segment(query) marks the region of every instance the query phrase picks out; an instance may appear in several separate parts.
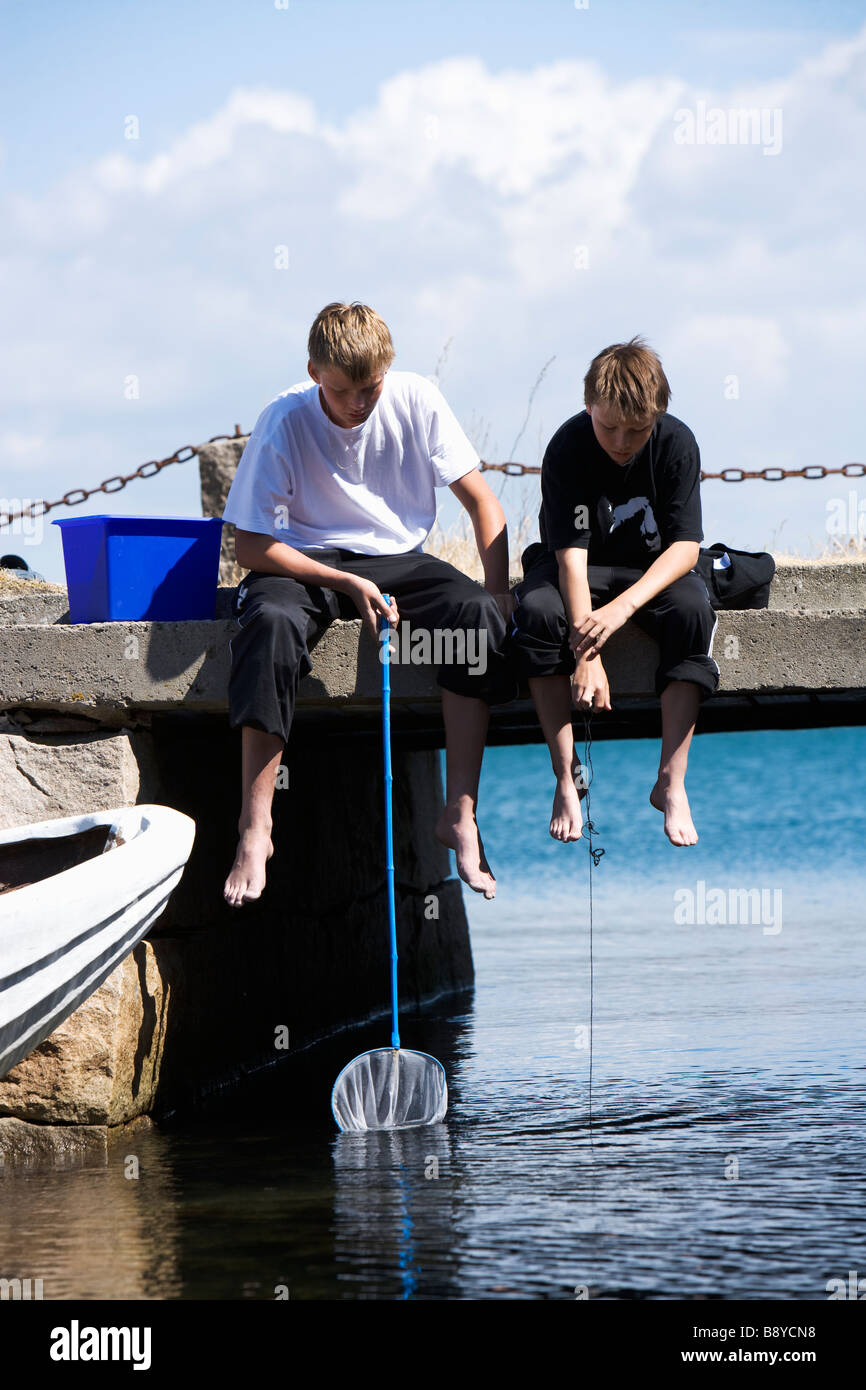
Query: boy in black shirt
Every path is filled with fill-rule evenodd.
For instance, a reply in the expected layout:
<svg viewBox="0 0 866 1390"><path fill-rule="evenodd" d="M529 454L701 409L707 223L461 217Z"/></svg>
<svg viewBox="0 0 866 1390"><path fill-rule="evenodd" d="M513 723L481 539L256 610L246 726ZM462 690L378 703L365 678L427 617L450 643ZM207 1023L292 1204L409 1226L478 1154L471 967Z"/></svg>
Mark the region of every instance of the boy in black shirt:
<svg viewBox="0 0 866 1390"><path fill-rule="evenodd" d="M694 569L702 539L699 448L688 426L666 413L670 389L658 358L639 337L607 348L594 359L584 380L586 409L564 423L549 443L542 465L541 541L524 551L524 581L517 587L514 626L516 661L529 685L548 746L557 783L550 825L550 835L564 842L579 839L582 825L571 720L572 702L580 709L610 709L610 693L600 654L607 638L631 618L657 640L661 651L655 686L661 698L662 746L658 778L650 794L650 803L665 815L665 831L675 846L697 843L684 784L688 753L700 703L718 688L719 670L711 655L716 622L705 585Z"/></svg>

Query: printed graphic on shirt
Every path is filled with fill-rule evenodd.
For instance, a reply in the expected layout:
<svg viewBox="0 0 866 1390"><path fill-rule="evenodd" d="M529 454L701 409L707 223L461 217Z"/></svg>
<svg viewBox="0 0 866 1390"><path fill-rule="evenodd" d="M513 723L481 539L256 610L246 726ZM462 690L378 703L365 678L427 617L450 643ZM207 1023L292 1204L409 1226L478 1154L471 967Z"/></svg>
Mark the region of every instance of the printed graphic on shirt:
<svg viewBox="0 0 866 1390"><path fill-rule="evenodd" d="M700 498L700 453L693 434L684 423L666 413L659 418L647 443L624 468L611 461L596 440L591 418L585 410L564 423L549 442L542 465L539 523L541 542L548 550L557 551L577 546L588 550L588 563L646 568L668 547L679 539L699 542L702 537Z"/></svg>
<svg viewBox="0 0 866 1390"><path fill-rule="evenodd" d="M661 550L661 540L658 527L650 501L646 496L637 496L612 508L612 520L609 534L619 528L621 538L636 549L639 543L637 539L638 535L648 551L655 553Z"/></svg>

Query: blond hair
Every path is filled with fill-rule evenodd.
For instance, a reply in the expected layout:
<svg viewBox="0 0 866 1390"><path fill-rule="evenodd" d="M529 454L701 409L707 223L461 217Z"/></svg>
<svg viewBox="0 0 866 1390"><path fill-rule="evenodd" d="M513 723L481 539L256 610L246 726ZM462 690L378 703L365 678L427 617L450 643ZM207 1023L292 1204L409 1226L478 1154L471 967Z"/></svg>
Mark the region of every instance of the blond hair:
<svg viewBox="0 0 866 1390"><path fill-rule="evenodd" d="M640 337L634 337L626 343L614 344L601 351L593 360L584 379L584 397L586 406L601 404L609 406L618 412L624 421L641 420L650 415L666 412L671 391L659 357Z"/></svg>
<svg viewBox="0 0 866 1390"><path fill-rule="evenodd" d="M353 382L361 382L389 368L395 356L392 340L387 326L379 315L368 306L356 301L350 304L335 302L326 305L316 317L310 331L308 341L308 353L311 364L316 368L335 368L341 371Z"/></svg>

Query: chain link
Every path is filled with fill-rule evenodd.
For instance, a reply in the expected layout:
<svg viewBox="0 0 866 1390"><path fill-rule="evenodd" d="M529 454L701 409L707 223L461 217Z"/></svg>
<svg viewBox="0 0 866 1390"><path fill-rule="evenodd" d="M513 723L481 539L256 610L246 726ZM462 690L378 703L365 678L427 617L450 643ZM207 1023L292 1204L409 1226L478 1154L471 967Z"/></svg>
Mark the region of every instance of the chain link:
<svg viewBox="0 0 866 1390"><path fill-rule="evenodd" d="M32 502L20 511L12 513L0 512L0 528L7 526L14 520L24 517L36 518L61 505L72 506L79 505L98 493L108 494L118 492L134 479L152 477L171 464L187 462L196 456L202 446L185 445L166 458L156 461L148 461L128 475L116 475L105 480L99 485L89 489L83 488L71 489L61 498L51 502L41 499ZM239 425L235 425L235 435L222 434L209 438L208 443L231 439L246 438Z"/></svg>
<svg viewBox="0 0 866 1390"><path fill-rule="evenodd" d="M751 471L735 468L728 468L716 473L704 471L700 474L701 481L718 480L729 482L757 479L775 482L791 477L814 479L832 475L842 475L850 477L866 476L866 464L854 462L846 464L838 468L829 468L819 465L812 465L799 469L786 470L776 467L769 467L761 470ZM510 476L520 476L541 473L541 467L514 463L493 463L482 461L480 467L484 471L498 471Z"/></svg>
<svg viewBox="0 0 866 1390"><path fill-rule="evenodd" d="M114 475L91 489L82 488L72 489L52 503L39 498L17 513L0 512L0 528L6 527L13 521L22 517L33 518L44 515L57 506L74 506L79 505L98 493L110 494L118 492L134 479L153 477L167 466L188 461L197 455L202 446L185 445L164 459L145 463L128 475ZM773 482L795 477L811 480L833 475L860 477L866 475L866 463L852 462L837 468L828 468L822 465L809 465L799 469L785 469L774 467L753 471L730 467L716 473L701 471L701 481L718 480L729 482L758 479ZM541 473L541 465L527 465L515 462L493 463L481 460L480 471L497 471L509 476L537 475ZM248 438L236 424L234 435L220 434L210 438L207 443Z"/></svg>

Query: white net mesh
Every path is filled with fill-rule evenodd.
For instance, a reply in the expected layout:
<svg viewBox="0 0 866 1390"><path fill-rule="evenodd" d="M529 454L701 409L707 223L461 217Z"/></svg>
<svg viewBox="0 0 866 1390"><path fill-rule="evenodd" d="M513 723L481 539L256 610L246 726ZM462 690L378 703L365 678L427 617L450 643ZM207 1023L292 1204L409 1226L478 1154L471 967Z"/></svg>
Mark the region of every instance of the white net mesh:
<svg viewBox="0 0 866 1390"><path fill-rule="evenodd" d="M444 1116L447 1108L447 1085L444 1071L438 1061L427 1054L388 1047L367 1052L355 1058L340 1074L333 1088L332 1109L338 1125L342 1131L380 1130L438 1123Z"/></svg>

